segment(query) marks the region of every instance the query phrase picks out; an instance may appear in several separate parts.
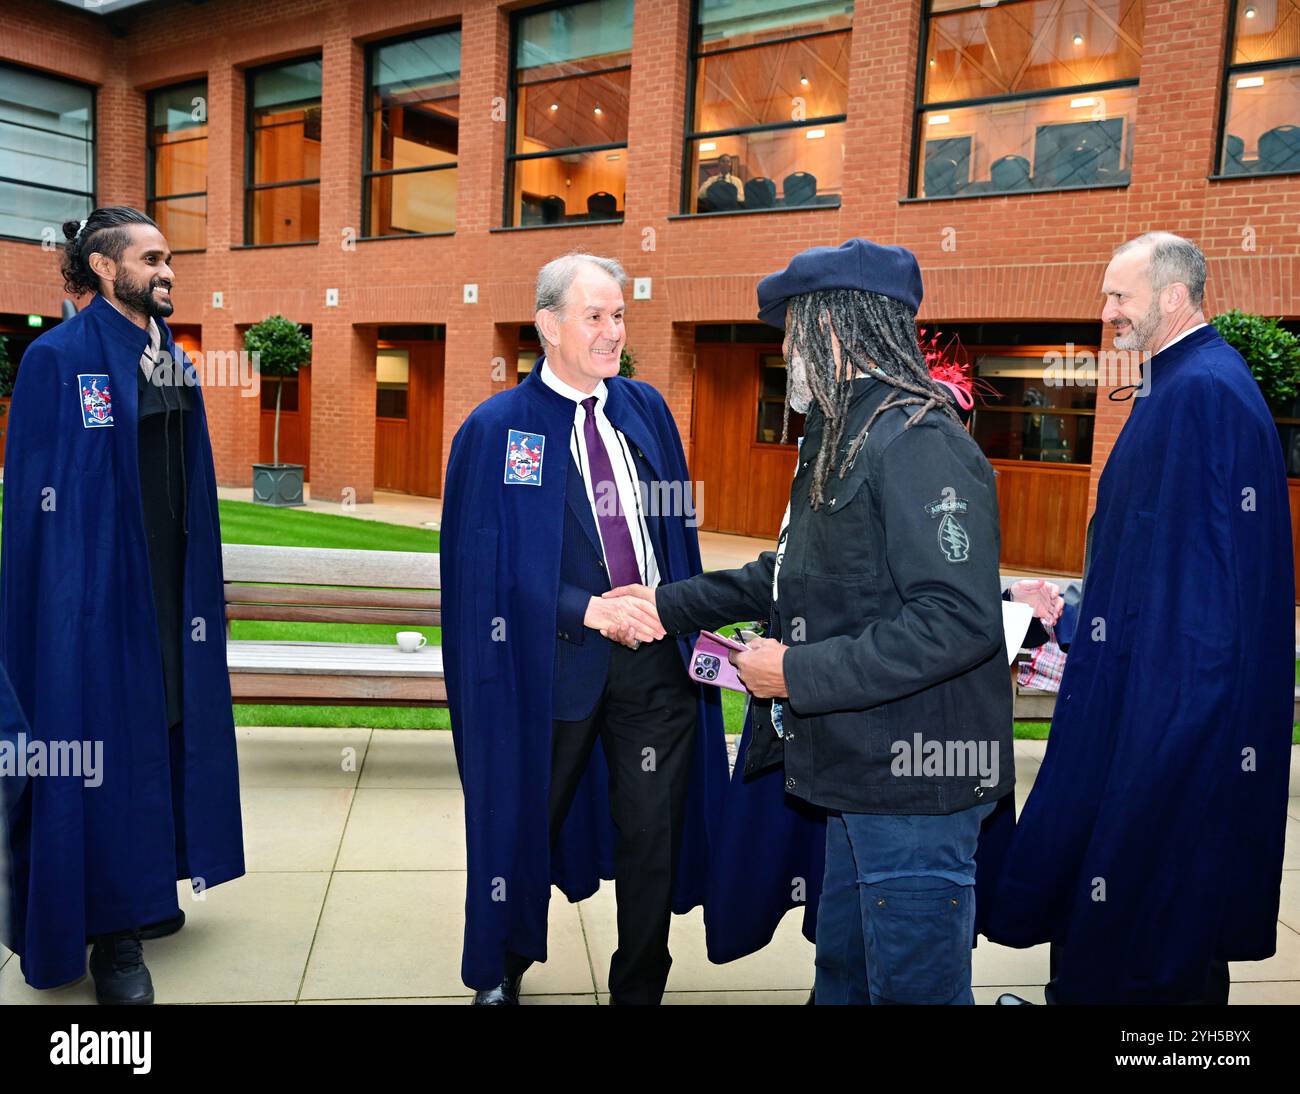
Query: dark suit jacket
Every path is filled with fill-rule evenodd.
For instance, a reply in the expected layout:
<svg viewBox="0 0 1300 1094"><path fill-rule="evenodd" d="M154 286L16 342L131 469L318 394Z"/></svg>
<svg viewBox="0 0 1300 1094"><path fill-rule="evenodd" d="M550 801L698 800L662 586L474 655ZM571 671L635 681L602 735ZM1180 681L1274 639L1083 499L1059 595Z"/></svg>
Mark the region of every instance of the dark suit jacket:
<svg viewBox="0 0 1300 1094"><path fill-rule="evenodd" d="M560 564L560 585L557 609L557 641L553 690L553 719L572 722L589 716L605 687L612 641L582 625L588 602L611 588L594 516L583 482L571 459L566 488L564 533ZM665 557L662 519L651 511L645 516L650 538L649 546L660 561ZM637 478L644 485L652 476L643 454L629 441Z"/></svg>

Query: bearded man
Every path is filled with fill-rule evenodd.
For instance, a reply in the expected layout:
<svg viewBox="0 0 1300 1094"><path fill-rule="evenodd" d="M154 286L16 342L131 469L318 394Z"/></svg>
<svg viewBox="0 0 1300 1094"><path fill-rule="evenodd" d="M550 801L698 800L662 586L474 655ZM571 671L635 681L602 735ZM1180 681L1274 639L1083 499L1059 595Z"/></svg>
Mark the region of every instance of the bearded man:
<svg viewBox="0 0 1300 1094"><path fill-rule="evenodd" d="M1193 241L1155 231L1118 248L1104 274L1102 320L1111 325L1138 395L1100 478L1078 626L1064 671L1046 755L1028 799L1000 885L989 936L1014 947L1052 942L1052 972L1045 999L1052 1004L1227 1004L1230 961L1263 960L1275 951L1286 826L1293 701L1294 574L1287 481L1276 427L1250 369L1203 316L1206 260Z"/></svg>
<svg viewBox="0 0 1300 1094"><path fill-rule="evenodd" d="M152 1004L155 992L140 943L181 929L176 881L192 879L197 892L241 876L244 866L234 728L226 658L220 532L210 439L196 376L163 321L173 310L171 252L157 224L135 208L107 207L64 225L63 277L67 291L91 298L78 314L34 341L20 363L7 438L0 585L0 653L36 745L50 754L103 756L96 773L23 767L0 781L9 821L12 887L8 945L19 954L26 982L39 989L62 985L85 976L87 939L94 943L89 964L100 1003Z"/></svg>

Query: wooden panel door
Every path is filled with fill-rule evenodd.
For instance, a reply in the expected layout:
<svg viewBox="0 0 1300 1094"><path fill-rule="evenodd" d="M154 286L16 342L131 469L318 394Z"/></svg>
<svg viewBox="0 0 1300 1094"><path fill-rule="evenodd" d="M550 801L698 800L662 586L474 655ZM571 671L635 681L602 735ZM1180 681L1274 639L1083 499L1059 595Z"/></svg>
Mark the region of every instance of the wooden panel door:
<svg viewBox="0 0 1300 1094"><path fill-rule="evenodd" d="M280 416L279 455L281 463L302 464L304 468L304 481L310 482L311 366L303 366L297 374L297 409L286 411L282 405ZM260 412L259 431L259 462L270 463L273 457L275 409L264 409Z"/></svg>
<svg viewBox="0 0 1300 1094"><path fill-rule="evenodd" d="M410 353L410 379L408 393L408 408L407 491L413 494L432 497L441 497L441 463L443 432L445 342L440 341L408 342Z"/></svg>
<svg viewBox="0 0 1300 1094"><path fill-rule="evenodd" d="M991 460L998 475L997 484L1002 543L1001 562L1008 567L1071 575L1082 575L1086 532L1089 467L1066 467L1022 461Z"/></svg>
<svg viewBox="0 0 1300 1094"><path fill-rule="evenodd" d="M432 341L412 341L392 344L392 348L408 351L407 418L376 418L374 484L376 488L434 497L441 497L441 464L445 343Z"/></svg>
<svg viewBox="0 0 1300 1094"><path fill-rule="evenodd" d="M752 348L726 345L700 345L696 353L692 477L703 484L703 499L699 514L701 530L748 535L749 507L750 446L757 403L755 353Z"/></svg>

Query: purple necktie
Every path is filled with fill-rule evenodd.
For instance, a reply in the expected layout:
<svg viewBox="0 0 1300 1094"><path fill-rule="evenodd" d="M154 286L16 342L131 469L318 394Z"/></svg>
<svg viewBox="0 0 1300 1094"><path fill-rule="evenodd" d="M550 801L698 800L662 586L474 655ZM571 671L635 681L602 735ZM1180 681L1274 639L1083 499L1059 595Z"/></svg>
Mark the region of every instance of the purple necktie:
<svg viewBox="0 0 1300 1094"><path fill-rule="evenodd" d="M591 476L596 513L610 581L613 588L629 584L640 584L642 579L627 519L621 510L610 457L598 430L595 417L596 396L581 401L585 410L584 435Z"/></svg>

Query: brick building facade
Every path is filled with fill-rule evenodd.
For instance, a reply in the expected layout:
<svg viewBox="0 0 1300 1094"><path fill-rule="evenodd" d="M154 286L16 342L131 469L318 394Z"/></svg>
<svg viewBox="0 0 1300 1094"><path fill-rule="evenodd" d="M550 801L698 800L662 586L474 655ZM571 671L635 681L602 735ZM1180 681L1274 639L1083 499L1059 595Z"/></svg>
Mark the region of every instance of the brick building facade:
<svg viewBox="0 0 1300 1094"><path fill-rule="evenodd" d="M926 280L923 324L1096 322L1103 269L1118 242L1157 227L1197 239L1210 260L1208 315L1229 306L1284 317L1300 317L1300 174L1215 179L1231 7L1229 0L1166 0L1146 3L1128 184L1101 188L950 199L910 197L923 0L858 1L852 17L840 204L737 215L681 216L693 14L692 0L635 0L627 129L628 162L623 222L503 228L512 12L529 6L483 0L211 0L202 4L165 0L104 15L45 0L6 0L0 11L0 61L71 78L96 87L95 203L146 206L146 93L193 78L207 78L207 249L176 256L175 323L193 329L204 350L241 348L241 328L277 311L312 328L310 478L313 498L369 500L374 489L376 340L380 326L438 324L444 331L442 465L456 427L474 406L501 388L493 360L515 361L520 327L532 322L533 277L543 261L574 248L618 256L632 276L651 278L652 299L629 301L627 326L642 378L664 392L691 450L699 325L753 322L756 282L802 248L861 235L914 250ZM458 183L454 235L354 240L361 219L366 45L382 39L455 23L461 28ZM307 53L322 57L319 243L262 247L244 245L246 68ZM36 243L0 240L0 314L58 316L56 254ZM216 388L207 395L219 481L245 485L259 452L260 400ZM1103 397L1097 397L1088 500L1129 406ZM464 285L478 285L477 303L464 303ZM338 289L339 304L326 306L326 289Z"/></svg>

